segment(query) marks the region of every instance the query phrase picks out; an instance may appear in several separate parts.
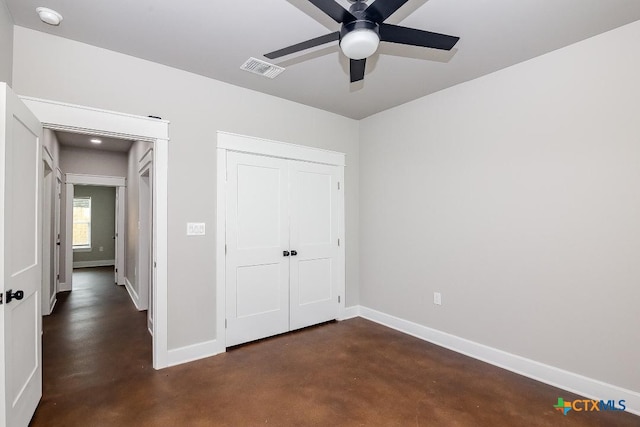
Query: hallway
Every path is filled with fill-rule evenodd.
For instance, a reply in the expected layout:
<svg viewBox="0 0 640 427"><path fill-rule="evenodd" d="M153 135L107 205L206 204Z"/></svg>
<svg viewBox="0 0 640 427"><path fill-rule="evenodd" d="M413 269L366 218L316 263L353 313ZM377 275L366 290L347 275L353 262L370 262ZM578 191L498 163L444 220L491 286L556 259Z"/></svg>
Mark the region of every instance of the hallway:
<svg viewBox="0 0 640 427"><path fill-rule="evenodd" d="M360 318L322 325L248 344L218 356L158 371L151 367L151 338L146 328L146 313L135 310L125 289L113 284L113 270L109 268L83 269L74 273L74 292L59 294L54 314L44 318L44 391L42 400L31 423L31 427L174 426L254 426L264 424L276 426L497 426L639 426L639 417L623 412L572 412L564 416L553 408L559 396L569 401L580 397L436 346Z"/></svg>
<svg viewBox="0 0 640 427"><path fill-rule="evenodd" d="M146 328L146 312L138 312L133 305L125 288L115 285L113 267L99 267L73 270L73 292L58 293L56 306L52 315L43 318L43 397L32 421L33 426L65 425L62 420L97 412L97 406L105 404L114 398L114 393L126 393L129 381L135 381L152 370L152 360L151 337Z"/></svg>

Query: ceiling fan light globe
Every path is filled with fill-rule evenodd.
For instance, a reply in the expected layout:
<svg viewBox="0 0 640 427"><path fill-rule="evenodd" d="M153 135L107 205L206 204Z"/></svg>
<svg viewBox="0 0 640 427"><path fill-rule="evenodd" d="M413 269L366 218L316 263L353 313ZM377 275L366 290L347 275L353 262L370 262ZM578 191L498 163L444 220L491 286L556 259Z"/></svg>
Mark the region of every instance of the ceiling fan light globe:
<svg viewBox="0 0 640 427"><path fill-rule="evenodd" d="M367 58L377 51L380 40L378 35L374 30L363 28L351 31L342 37L340 42L340 46L344 54L351 59L358 60Z"/></svg>

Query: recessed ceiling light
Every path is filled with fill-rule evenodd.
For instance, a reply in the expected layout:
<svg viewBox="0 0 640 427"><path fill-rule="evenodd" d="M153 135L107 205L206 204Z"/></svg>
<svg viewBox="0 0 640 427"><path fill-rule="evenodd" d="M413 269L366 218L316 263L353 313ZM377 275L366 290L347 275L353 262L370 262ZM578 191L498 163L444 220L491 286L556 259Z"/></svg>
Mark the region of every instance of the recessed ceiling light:
<svg viewBox="0 0 640 427"><path fill-rule="evenodd" d="M63 18L61 14L51 9L43 7L38 7L36 10L41 20L50 25L57 26L62 22Z"/></svg>
<svg viewBox="0 0 640 427"><path fill-rule="evenodd" d="M90 141L91 143L96 144L101 144L102 142L103 141L97 138L92 138Z"/></svg>

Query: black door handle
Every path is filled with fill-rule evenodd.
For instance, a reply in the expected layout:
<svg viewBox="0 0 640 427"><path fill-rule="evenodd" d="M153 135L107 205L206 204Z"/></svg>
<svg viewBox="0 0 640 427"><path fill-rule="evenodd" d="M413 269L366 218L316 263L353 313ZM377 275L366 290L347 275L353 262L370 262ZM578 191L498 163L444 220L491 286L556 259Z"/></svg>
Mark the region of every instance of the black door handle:
<svg viewBox="0 0 640 427"><path fill-rule="evenodd" d="M297 251L296 250L292 250L291 252L291 256L295 256L297 255Z"/></svg>
<svg viewBox="0 0 640 427"><path fill-rule="evenodd" d="M18 300L22 300L24 296L24 292L21 290L16 291L15 294L11 289L6 292L6 303L8 304L14 299Z"/></svg>
<svg viewBox="0 0 640 427"><path fill-rule="evenodd" d="M56 242L56 245L60 246L61 244L61 242Z"/></svg>
<svg viewBox="0 0 640 427"><path fill-rule="evenodd" d="M288 257L290 254L290 252L285 250L284 252L283 250L283 255L284 257Z"/></svg>

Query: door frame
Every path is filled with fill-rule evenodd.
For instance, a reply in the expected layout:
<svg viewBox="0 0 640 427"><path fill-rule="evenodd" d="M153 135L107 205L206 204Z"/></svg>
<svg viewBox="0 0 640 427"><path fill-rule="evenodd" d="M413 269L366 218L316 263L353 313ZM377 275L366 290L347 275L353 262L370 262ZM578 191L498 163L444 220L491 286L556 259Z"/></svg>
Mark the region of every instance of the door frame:
<svg viewBox="0 0 640 427"><path fill-rule="evenodd" d="M66 173L64 183L66 187L65 212L65 238L64 242L65 258L65 291L73 291L73 239L72 235L73 229L73 202L76 185L85 185L116 188L117 195L121 200L125 198L126 178L120 177L99 176L82 174L74 174ZM117 254L117 263L114 267L118 269L118 278L124 270L124 246L119 243L122 239L118 239L118 244L115 249ZM124 229L124 204L120 203L116 217L120 231ZM124 283L117 282L122 286Z"/></svg>
<svg viewBox="0 0 640 427"><path fill-rule="evenodd" d="M231 151L275 157L337 166L341 166L339 181L344 191L344 168L346 164L346 157L344 153L288 143L218 131L217 136L217 169L216 232L216 340L218 353L226 352L226 333L225 329L226 315L226 270L225 265L226 241L226 192L227 172L226 157L227 151ZM342 261L338 263L341 270L338 275L339 279L338 285L340 300L338 311L338 318L344 317L345 311L345 287L346 283L345 272L345 230L344 197L340 197L338 234L341 241L339 253Z"/></svg>
<svg viewBox="0 0 640 427"><path fill-rule="evenodd" d="M154 199L156 208L153 212L155 242L154 253L154 282L155 288L153 305L154 311L153 360L153 368L161 369L169 366L168 343L168 213L168 163L169 121L70 104L30 97L19 97L42 123L44 127L49 129L124 139L137 140L154 143Z"/></svg>

